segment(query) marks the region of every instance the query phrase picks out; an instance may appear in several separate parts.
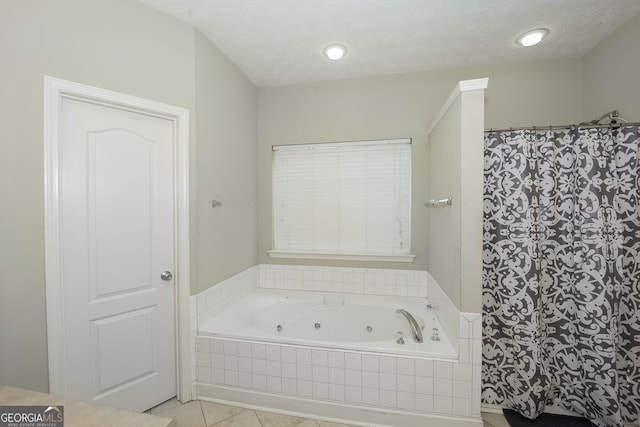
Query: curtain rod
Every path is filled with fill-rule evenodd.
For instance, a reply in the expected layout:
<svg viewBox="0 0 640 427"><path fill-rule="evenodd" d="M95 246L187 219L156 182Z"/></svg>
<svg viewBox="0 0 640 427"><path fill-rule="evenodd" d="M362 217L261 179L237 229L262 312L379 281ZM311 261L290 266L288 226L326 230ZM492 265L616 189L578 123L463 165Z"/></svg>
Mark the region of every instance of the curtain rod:
<svg viewBox="0 0 640 427"><path fill-rule="evenodd" d="M620 117L618 110L613 110L608 112L589 122L582 122L576 125L555 125L539 127L535 126L497 129L493 129L485 130L485 132L499 132L525 130L549 130L560 129L583 128L619 128L623 126L638 126L640 123L630 123L625 119ZM600 123L606 119L610 121L607 123Z"/></svg>
<svg viewBox="0 0 640 427"><path fill-rule="evenodd" d="M629 126L640 126L640 122L632 122L628 123L623 123L594 124L564 125L538 126L515 127L505 128L493 128L485 129L485 132L503 132L508 131L531 130L537 130L541 131L548 130L567 129L574 128L619 128Z"/></svg>

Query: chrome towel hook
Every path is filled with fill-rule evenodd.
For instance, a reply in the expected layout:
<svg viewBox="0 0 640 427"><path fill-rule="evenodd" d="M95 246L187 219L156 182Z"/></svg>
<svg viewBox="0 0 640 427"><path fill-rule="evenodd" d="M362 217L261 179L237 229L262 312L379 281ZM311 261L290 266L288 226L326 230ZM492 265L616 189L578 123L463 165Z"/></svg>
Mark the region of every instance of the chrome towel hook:
<svg viewBox="0 0 640 427"><path fill-rule="evenodd" d="M449 198L443 199L432 199L426 202L425 201L425 206L428 207L438 207L451 206L452 204L452 199L450 196Z"/></svg>

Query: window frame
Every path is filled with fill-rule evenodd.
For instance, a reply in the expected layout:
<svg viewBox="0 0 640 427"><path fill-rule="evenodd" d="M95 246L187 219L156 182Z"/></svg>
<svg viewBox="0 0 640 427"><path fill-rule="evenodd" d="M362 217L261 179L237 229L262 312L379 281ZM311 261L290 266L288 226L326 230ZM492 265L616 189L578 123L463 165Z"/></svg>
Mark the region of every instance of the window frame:
<svg viewBox="0 0 640 427"><path fill-rule="evenodd" d="M300 144L278 145L272 146L272 195L271 199L272 217L272 249L267 252L270 257L275 258L316 259L345 260L370 261L413 262L416 255L411 254L412 202L412 181L411 162L412 142L411 138L396 138L394 139L386 139L340 142L331 142ZM275 156L277 151L299 150L324 148L347 147L351 148L359 146L388 145L393 144L403 144L409 146L408 155L408 164L404 165L400 159L396 162L403 164L397 168L403 168L400 173L403 174L404 180L402 189L406 194L405 199L406 216L408 216L408 223L402 229L407 236L404 240L409 247L405 252L399 253L390 251L377 253L354 251L354 252L335 250L324 251L312 250L288 250L284 248L276 248L277 233L276 196L276 180L274 170L276 163ZM398 221L398 217L394 216L394 221ZM398 192L394 189L396 197ZM407 163L406 157L403 163Z"/></svg>

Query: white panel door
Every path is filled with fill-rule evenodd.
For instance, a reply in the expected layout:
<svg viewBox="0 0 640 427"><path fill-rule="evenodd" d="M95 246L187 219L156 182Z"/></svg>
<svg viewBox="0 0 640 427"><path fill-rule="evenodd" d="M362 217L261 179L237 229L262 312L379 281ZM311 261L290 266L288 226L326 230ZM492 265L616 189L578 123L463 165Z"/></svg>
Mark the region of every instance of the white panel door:
<svg viewBox="0 0 640 427"><path fill-rule="evenodd" d="M139 411L145 410L176 395L175 291L173 278L175 226L174 221L174 123L170 120L143 113L72 98L62 98L60 129L60 206L63 302L68 396L105 405Z"/></svg>

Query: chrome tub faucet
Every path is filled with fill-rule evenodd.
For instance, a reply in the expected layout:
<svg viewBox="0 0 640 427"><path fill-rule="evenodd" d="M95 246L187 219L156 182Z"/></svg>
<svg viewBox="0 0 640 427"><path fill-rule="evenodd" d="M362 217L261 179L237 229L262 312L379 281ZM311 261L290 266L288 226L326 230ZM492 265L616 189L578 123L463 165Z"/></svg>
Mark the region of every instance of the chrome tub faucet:
<svg viewBox="0 0 640 427"><path fill-rule="evenodd" d="M411 313L403 309L397 309L395 314L400 314L404 316L410 324L414 339L415 342L419 343L423 343L423 337L421 329L418 323Z"/></svg>

